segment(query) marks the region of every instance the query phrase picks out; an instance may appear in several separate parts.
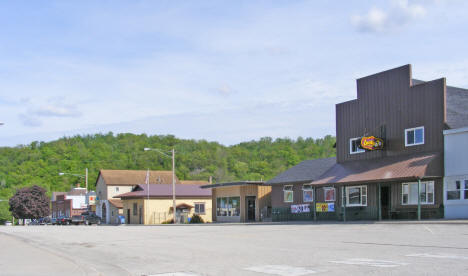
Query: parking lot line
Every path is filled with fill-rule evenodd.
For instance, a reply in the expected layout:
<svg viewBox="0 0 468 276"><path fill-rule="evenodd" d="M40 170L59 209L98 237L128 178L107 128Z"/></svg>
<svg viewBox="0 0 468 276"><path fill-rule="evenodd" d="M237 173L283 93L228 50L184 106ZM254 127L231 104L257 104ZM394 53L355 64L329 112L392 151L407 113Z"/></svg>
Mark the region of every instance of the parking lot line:
<svg viewBox="0 0 468 276"><path fill-rule="evenodd" d="M422 253L420 254L414 254L404 255L407 257L416 257L429 258L433 258L450 259L455 259L464 260L468 260L468 256L449 255L431 254L426 253Z"/></svg>
<svg viewBox="0 0 468 276"><path fill-rule="evenodd" d="M334 261L328 261L332 263L344 264L357 265L374 267L391 268L406 265L408 265L408 263L397 262L384 260L378 260L363 258L352 258L350 259Z"/></svg>
<svg viewBox="0 0 468 276"><path fill-rule="evenodd" d="M273 275L288 276L299 276L308 275L316 273L317 272L303 267L297 267L285 265L265 265L263 266L256 266L252 267L244 268L246 270Z"/></svg>
<svg viewBox="0 0 468 276"><path fill-rule="evenodd" d="M202 276L200 275L195 273L189 272L170 272L168 273L155 274L147 275L142 275L145 276Z"/></svg>

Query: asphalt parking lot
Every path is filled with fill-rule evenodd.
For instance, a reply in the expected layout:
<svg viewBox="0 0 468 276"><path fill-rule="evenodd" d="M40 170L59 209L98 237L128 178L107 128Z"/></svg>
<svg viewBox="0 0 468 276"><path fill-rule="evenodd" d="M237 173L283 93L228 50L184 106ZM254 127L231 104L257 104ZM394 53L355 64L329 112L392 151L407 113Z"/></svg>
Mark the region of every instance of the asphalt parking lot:
<svg viewBox="0 0 468 276"><path fill-rule="evenodd" d="M327 275L468 275L468 221L429 221L422 223L417 222L369 223L345 223L313 224L309 223L287 224L226 224L192 225L130 226L32 226L0 227L0 275L159 275L165 276L238 275L259 276L278 275L282 276Z"/></svg>

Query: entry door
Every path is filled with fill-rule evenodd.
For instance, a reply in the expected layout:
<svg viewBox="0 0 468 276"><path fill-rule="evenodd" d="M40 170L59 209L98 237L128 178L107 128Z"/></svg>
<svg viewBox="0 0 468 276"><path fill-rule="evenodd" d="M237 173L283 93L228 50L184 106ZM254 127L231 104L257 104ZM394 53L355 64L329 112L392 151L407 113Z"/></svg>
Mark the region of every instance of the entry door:
<svg viewBox="0 0 468 276"><path fill-rule="evenodd" d="M246 207L247 216L246 216L248 221L255 221L255 211L256 207L255 205L256 197L254 196L250 196L246 197L246 203L247 209Z"/></svg>
<svg viewBox="0 0 468 276"><path fill-rule="evenodd" d="M139 224L143 224L142 219L142 207L139 207Z"/></svg>
<svg viewBox="0 0 468 276"><path fill-rule="evenodd" d="M130 224L130 209L127 209L127 219L126 224Z"/></svg>
<svg viewBox="0 0 468 276"><path fill-rule="evenodd" d="M390 209L389 211L390 205L390 187L388 186L382 186L381 189L381 209L382 219L389 219L390 217Z"/></svg>

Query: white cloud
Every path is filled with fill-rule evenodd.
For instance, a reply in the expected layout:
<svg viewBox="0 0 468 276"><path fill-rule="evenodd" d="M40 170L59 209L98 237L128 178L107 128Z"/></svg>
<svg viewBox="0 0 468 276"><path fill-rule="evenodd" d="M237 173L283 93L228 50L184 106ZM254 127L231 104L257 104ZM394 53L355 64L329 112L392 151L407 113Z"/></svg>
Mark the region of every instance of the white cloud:
<svg viewBox="0 0 468 276"><path fill-rule="evenodd" d="M78 117L82 115L80 111L78 111L76 107L68 105L59 106L51 104L41 106L34 110L33 111L32 113L40 117Z"/></svg>
<svg viewBox="0 0 468 276"><path fill-rule="evenodd" d="M22 113L18 115L19 118L23 124L24 125L30 127L38 127L42 125L42 123L39 119L35 117L25 113Z"/></svg>
<svg viewBox="0 0 468 276"><path fill-rule="evenodd" d="M378 33L391 31L409 23L410 22L422 18L426 15L426 8L420 4L411 3L407 0L394 0L388 9L372 7L365 15L351 15L351 22L359 31L366 32L374 32Z"/></svg>
<svg viewBox="0 0 468 276"><path fill-rule="evenodd" d="M45 103L40 103L40 100L27 99L25 98L20 101L27 106L26 111L18 115L20 120L25 126L34 127L42 126L42 118L46 117L63 118L81 117L82 114L75 105L70 104L66 103L64 98L58 97L60 98L52 98L48 99Z"/></svg>

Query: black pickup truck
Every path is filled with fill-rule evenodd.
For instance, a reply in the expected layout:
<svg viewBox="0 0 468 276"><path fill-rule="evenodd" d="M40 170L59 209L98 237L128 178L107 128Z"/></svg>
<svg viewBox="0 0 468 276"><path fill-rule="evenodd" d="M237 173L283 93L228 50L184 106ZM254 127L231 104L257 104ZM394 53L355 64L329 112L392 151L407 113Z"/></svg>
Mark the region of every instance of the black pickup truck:
<svg viewBox="0 0 468 276"><path fill-rule="evenodd" d="M101 218L98 216L93 212L85 212L80 215L77 215L73 216L71 222L76 225L82 224L86 225L90 225L95 224L100 225L101 223Z"/></svg>

